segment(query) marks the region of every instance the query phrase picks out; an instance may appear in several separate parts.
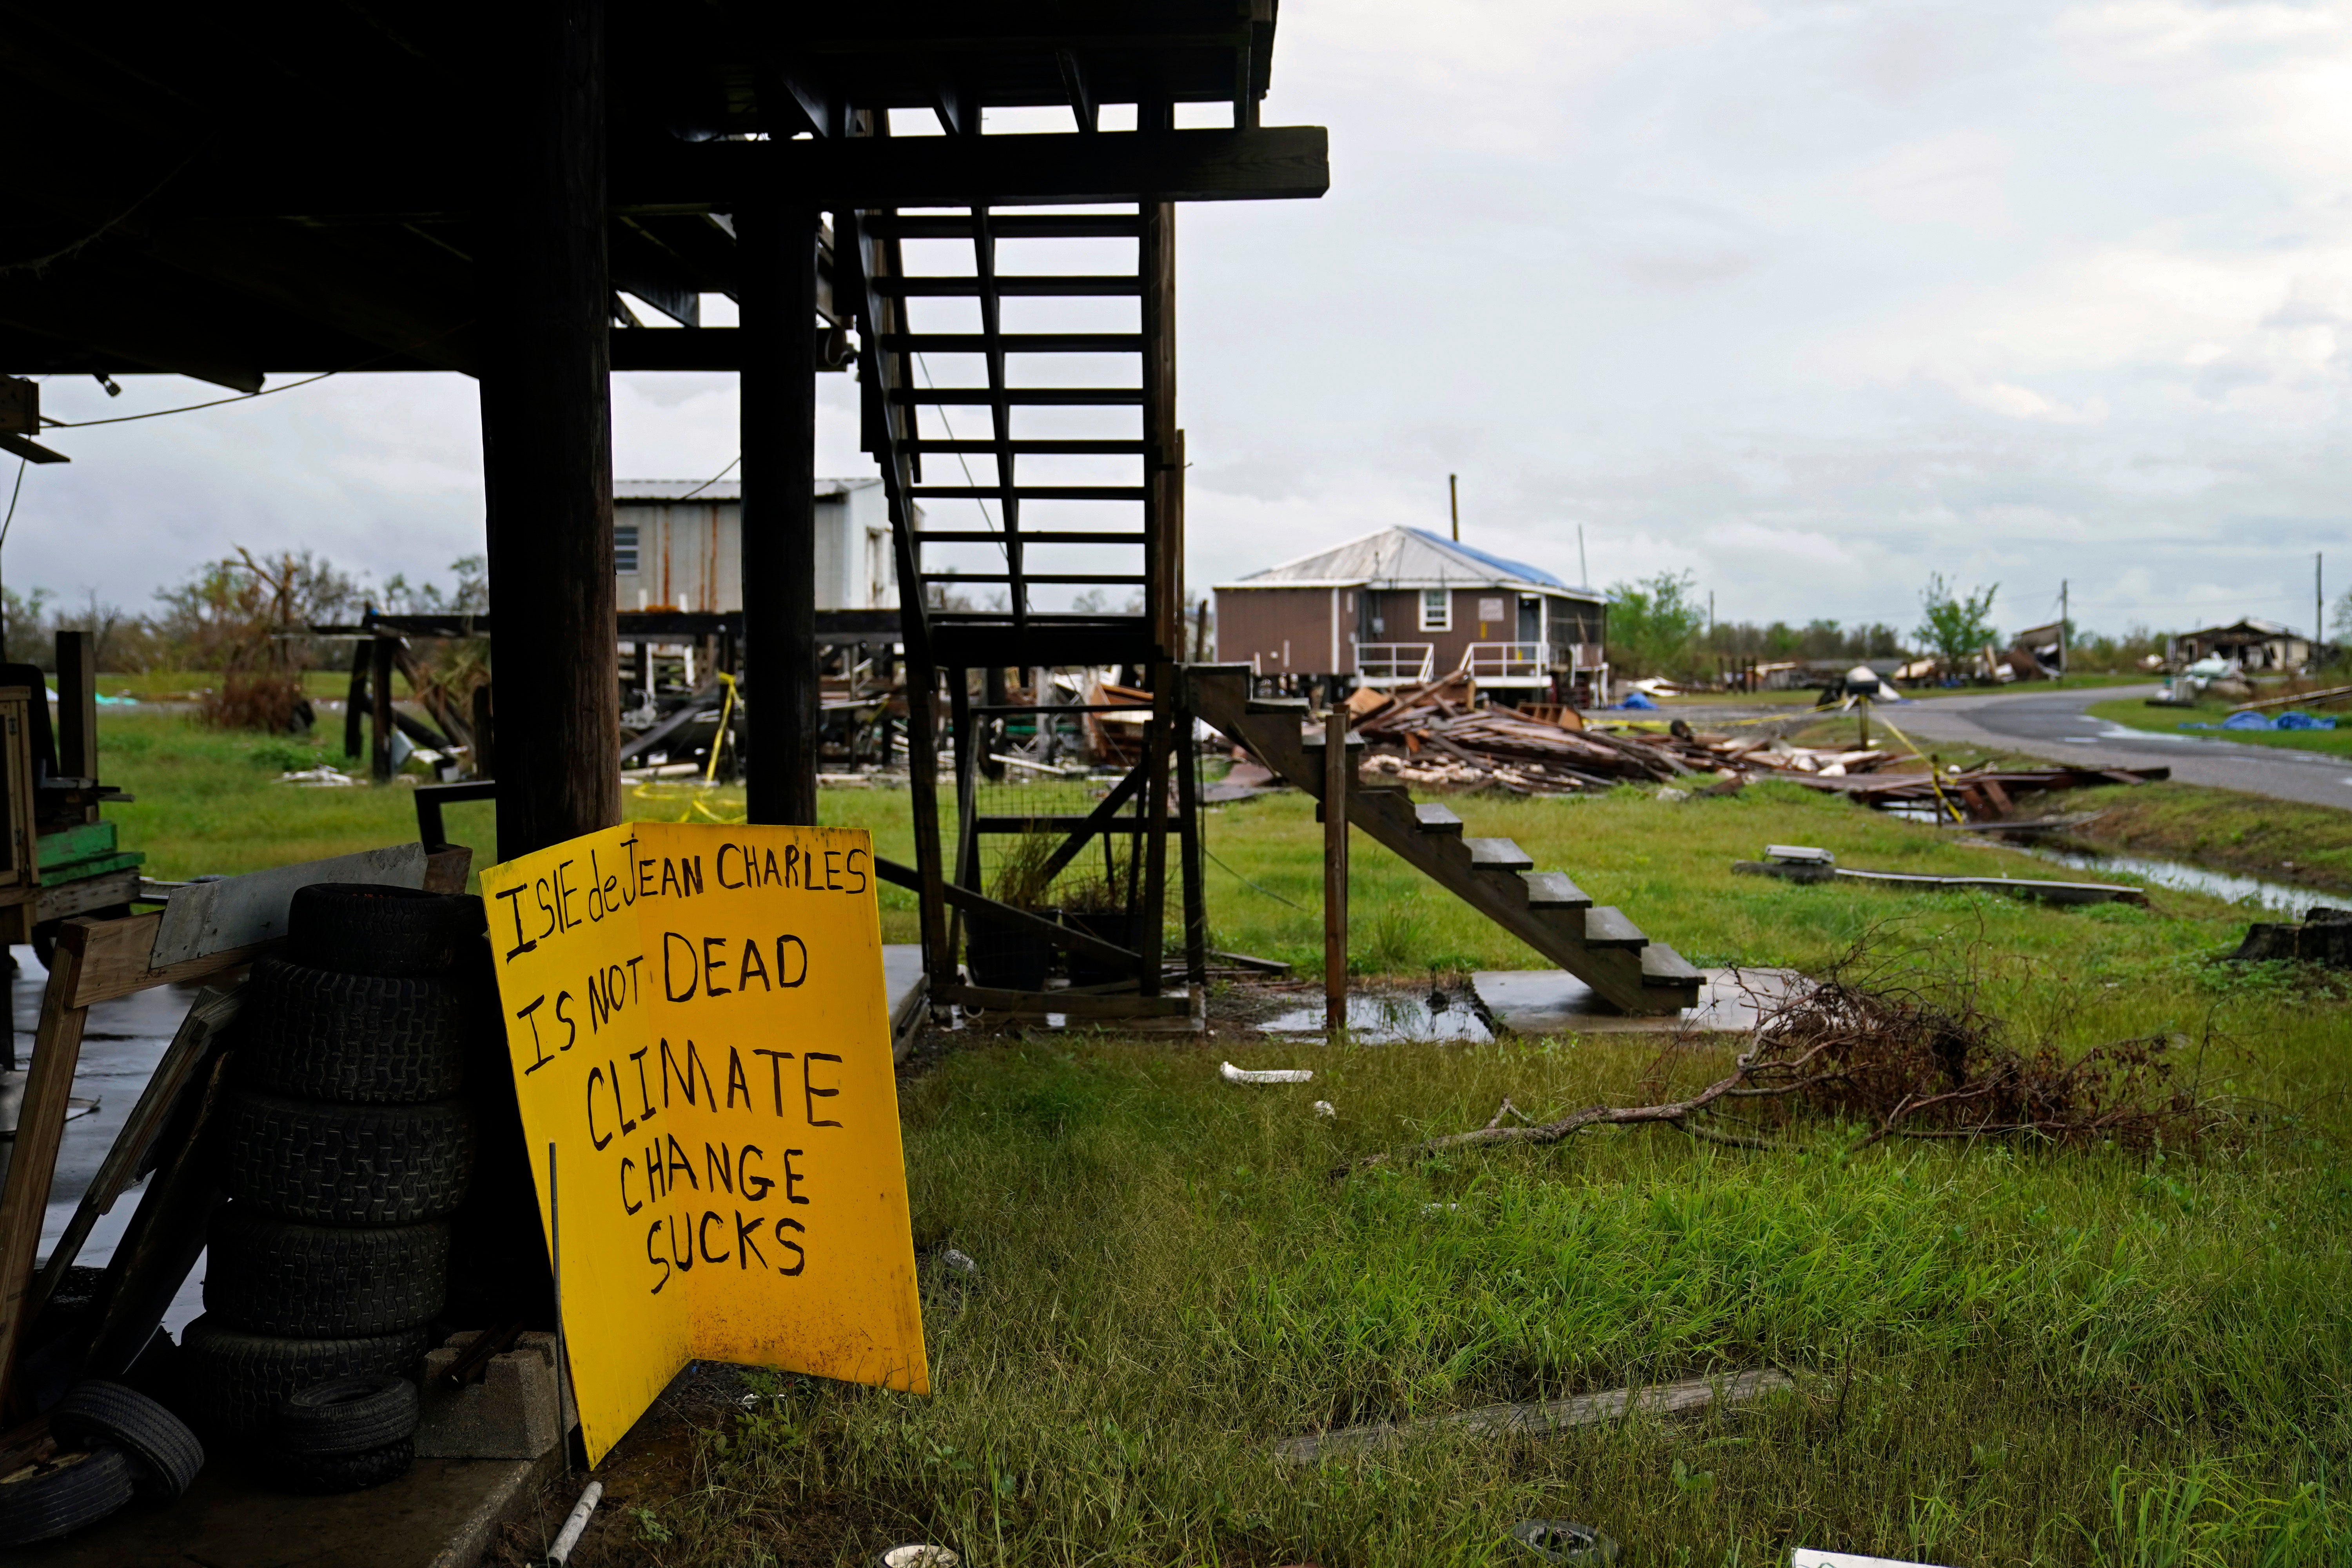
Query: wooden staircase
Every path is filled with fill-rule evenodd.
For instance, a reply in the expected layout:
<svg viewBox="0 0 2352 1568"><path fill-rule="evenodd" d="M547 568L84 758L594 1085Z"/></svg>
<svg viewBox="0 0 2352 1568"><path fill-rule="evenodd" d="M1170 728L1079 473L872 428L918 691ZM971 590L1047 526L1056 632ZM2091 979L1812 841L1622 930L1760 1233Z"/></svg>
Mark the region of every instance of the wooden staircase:
<svg viewBox="0 0 2352 1568"><path fill-rule="evenodd" d="M1402 786L1355 786L1351 760L1347 803L1349 822L1591 987L1616 1008L1630 1014L1668 1014L1697 1004L1703 976L1669 946L1650 940L1622 910L1594 904L1563 872L1535 869L1532 858L1507 838L1466 837L1462 818L1443 804L1412 802ZM1320 800L1324 775L1324 738L1307 730L1307 706L1302 699L1254 699L1250 667L1194 665L1187 669L1190 705L1198 716L1251 752L1274 772Z"/></svg>

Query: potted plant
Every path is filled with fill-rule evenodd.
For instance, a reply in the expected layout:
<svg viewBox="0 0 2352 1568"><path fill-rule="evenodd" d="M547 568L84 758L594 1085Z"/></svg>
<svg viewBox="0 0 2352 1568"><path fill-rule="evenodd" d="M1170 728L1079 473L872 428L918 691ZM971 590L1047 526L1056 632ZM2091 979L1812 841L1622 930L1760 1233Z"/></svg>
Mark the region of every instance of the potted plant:
<svg viewBox="0 0 2352 1568"><path fill-rule="evenodd" d="M1043 991L1053 950L1045 938L1008 923L992 921L984 914L967 915L966 958L974 984L992 989ZM989 893L996 901L1051 919L1054 913L1044 906L1050 884L1049 863L1056 840L1049 834L1034 832L1018 836L998 869Z"/></svg>
<svg viewBox="0 0 2352 1568"><path fill-rule="evenodd" d="M1101 877L1087 879L1066 890L1061 901L1063 922L1119 947L1133 949L1139 946L1137 912L1131 904L1132 868L1125 878L1112 866ZM1132 970L1073 951L1069 956L1070 983L1075 986L1097 985L1135 978Z"/></svg>

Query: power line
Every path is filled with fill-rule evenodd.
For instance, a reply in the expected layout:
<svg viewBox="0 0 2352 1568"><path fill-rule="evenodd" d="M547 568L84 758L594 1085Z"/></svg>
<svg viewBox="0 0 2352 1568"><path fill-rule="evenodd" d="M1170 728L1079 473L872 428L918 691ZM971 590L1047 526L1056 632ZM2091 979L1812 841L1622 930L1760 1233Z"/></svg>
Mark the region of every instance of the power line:
<svg viewBox="0 0 2352 1568"><path fill-rule="evenodd" d="M44 428L79 428L136 421L253 400L305 385L344 373L341 369L320 374L277 386L188 405L138 414L84 421L62 421L43 418ZM349 368L357 369L392 356L387 353Z"/></svg>
<svg viewBox="0 0 2352 1568"><path fill-rule="evenodd" d="M742 458L740 452L719 473L680 496L679 500L689 499L720 481L737 468Z"/></svg>

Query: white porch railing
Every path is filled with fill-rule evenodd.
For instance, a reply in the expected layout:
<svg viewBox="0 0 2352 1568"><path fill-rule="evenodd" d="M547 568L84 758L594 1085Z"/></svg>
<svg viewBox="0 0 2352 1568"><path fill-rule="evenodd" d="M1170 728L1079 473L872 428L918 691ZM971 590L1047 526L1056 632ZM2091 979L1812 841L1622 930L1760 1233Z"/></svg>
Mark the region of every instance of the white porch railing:
<svg viewBox="0 0 2352 1568"><path fill-rule="evenodd" d="M1471 643L1465 649L1461 668L1477 681L1487 684L1516 683L1540 685L1549 681L1549 649L1542 642Z"/></svg>
<svg viewBox="0 0 2352 1568"><path fill-rule="evenodd" d="M1425 683L1433 679L1433 645L1423 643L1359 643L1356 647L1359 679L1363 685L1375 687Z"/></svg>

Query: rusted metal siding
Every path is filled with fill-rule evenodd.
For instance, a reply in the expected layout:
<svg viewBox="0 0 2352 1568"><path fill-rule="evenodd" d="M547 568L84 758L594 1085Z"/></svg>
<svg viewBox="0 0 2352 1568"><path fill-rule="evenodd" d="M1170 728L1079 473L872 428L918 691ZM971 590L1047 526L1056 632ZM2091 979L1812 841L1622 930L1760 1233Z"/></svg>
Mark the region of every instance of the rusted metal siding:
<svg viewBox="0 0 2352 1568"><path fill-rule="evenodd" d="M1216 659L1228 663L1254 663L1260 675L1352 673L1351 626L1338 626L1340 664L1332 658L1334 589L1286 587L1263 589L1216 589ZM1339 603L1345 605L1355 590L1338 589Z"/></svg>

